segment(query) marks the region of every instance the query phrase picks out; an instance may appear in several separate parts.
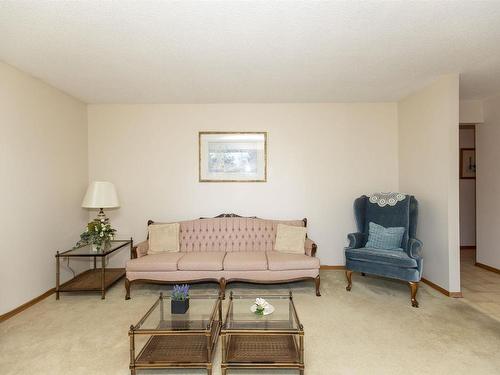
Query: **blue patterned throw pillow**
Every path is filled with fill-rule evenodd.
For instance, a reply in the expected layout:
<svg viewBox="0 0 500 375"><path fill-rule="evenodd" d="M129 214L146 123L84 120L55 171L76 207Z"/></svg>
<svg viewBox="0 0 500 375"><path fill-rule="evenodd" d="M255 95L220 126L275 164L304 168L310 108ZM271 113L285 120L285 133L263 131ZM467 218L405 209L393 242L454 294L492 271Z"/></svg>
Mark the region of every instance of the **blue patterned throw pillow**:
<svg viewBox="0 0 500 375"><path fill-rule="evenodd" d="M401 244L405 229L404 227L392 227L386 228L373 222L369 222L369 231L368 240L365 247L370 248L388 250L401 250Z"/></svg>

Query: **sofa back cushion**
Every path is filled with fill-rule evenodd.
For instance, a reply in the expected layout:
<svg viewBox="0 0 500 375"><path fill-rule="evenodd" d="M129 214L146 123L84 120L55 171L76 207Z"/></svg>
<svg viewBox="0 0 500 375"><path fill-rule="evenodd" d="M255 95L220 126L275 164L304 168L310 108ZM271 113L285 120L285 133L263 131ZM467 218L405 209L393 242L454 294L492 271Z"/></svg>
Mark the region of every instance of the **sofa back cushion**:
<svg viewBox="0 0 500 375"><path fill-rule="evenodd" d="M226 252L249 251L273 251L275 242L277 227L279 223L301 227L305 226L304 220L290 220L286 221L270 220L255 218L249 218L229 217L227 218L219 218L199 219L179 222L180 226L179 237L181 252L220 251Z"/></svg>
<svg viewBox="0 0 500 375"><path fill-rule="evenodd" d="M306 228L302 227L293 226L282 224L278 224L277 228L276 239L274 250L285 253L305 254L305 250Z"/></svg>
<svg viewBox="0 0 500 375"><path fill-rule="evenodd" d="M179 223L172 223L170 224L157 224L149 225L148 232L148 242L149 240L148 254L154 254L166 252L179 252L179 241L180 227Z"/></svg>

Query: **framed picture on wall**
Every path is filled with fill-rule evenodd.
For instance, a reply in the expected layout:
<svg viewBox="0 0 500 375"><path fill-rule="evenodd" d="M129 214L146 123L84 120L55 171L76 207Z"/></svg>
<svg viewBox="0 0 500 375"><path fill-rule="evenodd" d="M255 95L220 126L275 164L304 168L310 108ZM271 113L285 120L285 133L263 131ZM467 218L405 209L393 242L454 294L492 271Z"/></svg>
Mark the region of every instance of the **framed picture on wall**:
<svg viewBox="0 0 500 375"><path fill-rule="evenodd" d="M462 148L460 151L460 179L476 179L476 169L475 152L475 148Z"/></svg>
<svg viewBox="0 0 500 375"><path fill-rule="evenodd" d="M267 132L199 132L199 182L267 182Z"/></svg>

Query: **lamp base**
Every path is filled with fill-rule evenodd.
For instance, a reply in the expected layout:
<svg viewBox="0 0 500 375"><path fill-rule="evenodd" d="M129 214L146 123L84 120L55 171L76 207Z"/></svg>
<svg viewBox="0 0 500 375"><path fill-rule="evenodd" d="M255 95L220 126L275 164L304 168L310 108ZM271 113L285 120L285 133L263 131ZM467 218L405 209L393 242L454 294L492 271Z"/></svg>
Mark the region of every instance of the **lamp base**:
<svg viewBox="0 0 500 375"><path fill-rule="evenodd" d="M102 222L106 222L106 224L109 220L105 214L103 210L103 208L100 208L99 212L95 220L98 221Z"/></svg>

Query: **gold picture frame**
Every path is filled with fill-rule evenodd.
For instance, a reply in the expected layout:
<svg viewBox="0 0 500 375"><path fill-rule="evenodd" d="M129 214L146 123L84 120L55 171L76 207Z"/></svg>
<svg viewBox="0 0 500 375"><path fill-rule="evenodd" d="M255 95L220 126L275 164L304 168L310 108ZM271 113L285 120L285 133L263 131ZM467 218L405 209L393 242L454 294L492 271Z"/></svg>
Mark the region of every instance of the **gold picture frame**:
<svg viewBox="0 0 500 375"><path fill-rule="evenodd" d="M460 179L476 179L476 167L475 152L475 148L460 148Z"/></svg>
<svg viewBox="0 0 500 375"><path fill-rule="evenodd" d="M267 182L267 132L234 132L212 131L201 131L198 135L198 150L199 154L198 162L199 182Z"/></svg>

